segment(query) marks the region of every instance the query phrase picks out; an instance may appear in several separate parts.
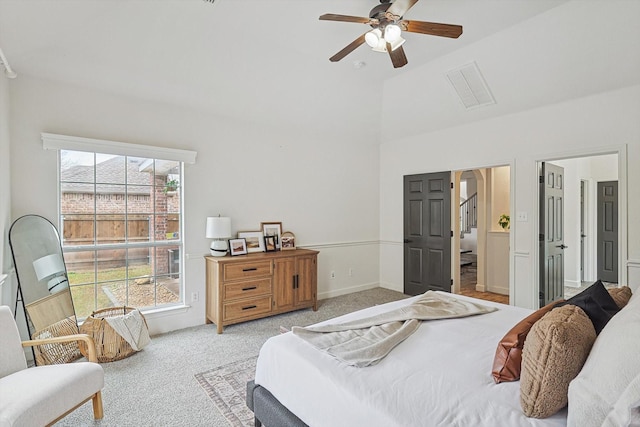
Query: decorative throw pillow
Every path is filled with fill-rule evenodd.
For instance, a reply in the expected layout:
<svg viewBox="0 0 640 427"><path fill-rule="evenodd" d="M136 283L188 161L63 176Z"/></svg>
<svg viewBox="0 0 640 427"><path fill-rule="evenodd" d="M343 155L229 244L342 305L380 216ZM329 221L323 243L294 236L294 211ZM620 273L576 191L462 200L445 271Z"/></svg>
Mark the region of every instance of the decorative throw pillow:
<svg viewBox="0 0 640 427"><path fill-rule="evenodd" d="M528 335L522 354L522 368L520 384L520 400L523 411L527 417L544 418L549 417L567 405L569 384L581 370L595 340L596 336L592 322L582 309L574 305L567 305L552 310L533 325Z"/></svg>
<svg viewBox="0 0 640 427"><path fill-rule="evenodd" d="M607 323L620 309L600 280L598 280L592 285L580 293L564 302L557 305L556 307L561 307L568 304L575 305L583 309L592 322L597 335L602 330Z"/></svg>
<svg viewBox="0 0 640 427"><path fill-rule="evenodd" d="M525 343L526 337L534 323L540 319L560 302L565 300L559 300L546 305L531 314L519 322L510 330L506 334L499 343L494 357L492 373L495 382L499 383L507 381L519 381L521 369L522 349Z"/></svg>
<svg viewBox="0 0 640 427"><path fill-rule="evenodd" d="M573 427L595 426L628 425L636 414L640 399L640 333L640 298L635 297L609 322L597 339L582 370L570 384L569 391L568 426Z"/></svg>
<svg viewBox="0 0 640 427"><path fill-rule="evenodd" d="M616 304L620 309L627 305L632 295L631 289L627 286L621 286L623 287L611 288L607 289L610 295Z"/></svg>

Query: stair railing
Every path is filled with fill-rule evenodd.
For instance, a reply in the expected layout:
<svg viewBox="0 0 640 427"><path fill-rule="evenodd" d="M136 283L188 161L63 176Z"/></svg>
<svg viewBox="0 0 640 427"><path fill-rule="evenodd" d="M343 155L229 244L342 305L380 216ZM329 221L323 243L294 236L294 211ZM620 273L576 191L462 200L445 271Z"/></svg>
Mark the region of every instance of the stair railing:
<svg viewBox="0 0 640 427"><path fill-rule="evenodd" d="M477 227L477 193L475 193L466 200L460 204L461 233L470 233L472 228Z"/></svg>

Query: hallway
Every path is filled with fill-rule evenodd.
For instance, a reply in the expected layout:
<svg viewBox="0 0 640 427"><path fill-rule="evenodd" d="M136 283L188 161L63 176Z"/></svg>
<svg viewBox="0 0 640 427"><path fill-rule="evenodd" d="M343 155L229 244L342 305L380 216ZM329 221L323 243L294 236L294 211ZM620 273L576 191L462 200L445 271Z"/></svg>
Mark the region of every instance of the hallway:
<svg viewBox="0 0 640 427"><path fill-rule="evenodd" d="M505 304L509 304L509 296L490 292L484 292L476 291L477 275L477 270L476 255L472 253L462 253L460 257L461 266L460 271L460 294L463 295L486 300Z"/></svg>

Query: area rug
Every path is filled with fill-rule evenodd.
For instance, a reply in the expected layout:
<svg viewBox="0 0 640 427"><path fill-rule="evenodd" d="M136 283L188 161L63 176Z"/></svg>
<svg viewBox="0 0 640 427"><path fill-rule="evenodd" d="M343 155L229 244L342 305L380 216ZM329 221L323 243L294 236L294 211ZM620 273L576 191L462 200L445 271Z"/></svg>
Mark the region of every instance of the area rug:
<svg viewBox="0 0 640 427"><path fill-rule="evenodd" d="M257 356L215 368L211 370L196 374L195 377L204 390L232 427L254 427L254 421L253 412L246 406L245 399L247 382L254 379Z"/></svg>

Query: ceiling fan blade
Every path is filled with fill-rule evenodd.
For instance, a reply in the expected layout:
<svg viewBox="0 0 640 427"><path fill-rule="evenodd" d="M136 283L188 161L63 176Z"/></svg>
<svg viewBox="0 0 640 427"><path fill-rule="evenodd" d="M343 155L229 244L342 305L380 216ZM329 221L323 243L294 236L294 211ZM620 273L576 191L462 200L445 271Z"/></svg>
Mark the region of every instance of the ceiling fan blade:
<svg viewBox="0 0 640 427"><path fill-rule="evenodd" d="M361 45L365 42L365 34L363 34L340 51L331 57L330 60L331 62L335 62L339 61Z"/></svg>
<svg viewBox="0 0 640 427"><path fill-rule="evenodd" d="M372 21L370 18L353 16L344 15L336 14L324 14L319 17L320 20L336 21L345 22L361 23L368 24Z"/></svg>
<svg viewBox="0 0 640 427"><path fill-rule="evenodd" d="M435 23L431 22L403 20L401 24L404 31L445 37L453 38L457 38L463 33L463 27L459 25Z"/></svg>
<svg viewBox="0 0 640 427"><path fill-rule="evenodd" d="M390 6L387 10L387 12L399 17L401 17L419 0L395 0Z"/></svg>
<svg viewBox="0 0 640 427"><path fill-rule="evenodd" d="M394 67L394 68L398 68L402 67L408 63L405 53L401 45L394 50L393 51L391 46L388 42L386 45L390 58Z"/></svg>

